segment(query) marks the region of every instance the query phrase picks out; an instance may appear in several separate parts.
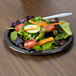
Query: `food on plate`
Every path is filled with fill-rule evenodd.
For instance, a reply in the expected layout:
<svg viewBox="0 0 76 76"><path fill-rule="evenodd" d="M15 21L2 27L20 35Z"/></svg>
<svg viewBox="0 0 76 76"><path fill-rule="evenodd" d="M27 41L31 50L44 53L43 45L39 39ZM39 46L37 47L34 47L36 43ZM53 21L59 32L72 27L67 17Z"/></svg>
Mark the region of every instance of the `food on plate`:
<svg viewBox="0 0 76 76"><path fill-rule="evenodd" d="M26 16L26 17L25 19L20 21L18 19L17 21L12 23L11 28L7 28L13 31L10 33L10 39L13 44L18 47L24 49L30 50L43 51L54 49L59 47L63 45L65 45L65 44L68 40L72 34L69 23L65 21L63 21L57 18L51 19L50 20L46 19L41 19L43 18L39 16L39 17L30 16Z"/></svg>

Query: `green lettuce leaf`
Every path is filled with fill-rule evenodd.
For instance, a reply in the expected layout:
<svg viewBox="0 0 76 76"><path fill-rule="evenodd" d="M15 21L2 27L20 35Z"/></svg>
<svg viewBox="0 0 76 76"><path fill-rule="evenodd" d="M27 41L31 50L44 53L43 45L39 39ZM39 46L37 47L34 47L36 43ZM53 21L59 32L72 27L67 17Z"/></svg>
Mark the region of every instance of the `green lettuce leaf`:
<svg viewBox="0 0 76 76"><path fill-rule="evenodd" d="M64 22L64 23L59 25L63 30L64 31L69 35L72 35L72 31L71 30L68 22ZM61 20L58 22L63 22Z"/></svg>
<svg viewBox="0 0 76 76"><path fill-rule="evenodd" d="M23 24L28 25L29 25L33 23L26 22Z"/></svg>
<svg viewBox="0 0 76 76"><path fill-rule="evenodd" d="M60 40L64 38L65 39L71 35L72 35L71 29L70 28L69 23L65 22L62 24L60 24L58 29L60 29L58 31L62 33L56 33L56 34L55 37L56 35L55 40ZM61 20L58 22L63 22Z"/></svg>
<svg viewBox="0 0 76 76"><path fill-rule="evenodd" d="M42 22L42 17L40 15L39 17L33 18L31 20L37 23Z"/></svg>
<svg viewBox="0 0 76 76"><path fill-rule="evenodd" d="M51 45L52 47L52 44L56 41L51 41L49 42L48 42L40 46L34 46L33 49L41 51L52 49ZM56 48L54 45L53 48L55 47Z"/></svg>
<svg viewBox="0 0 76 76"><path fill-rule="evenodd" d="M31 20L37 23L44 21L49 24L50 21L47 19L42 19L42 17L40 15L39 17L33 18Z"/></svg>
<svg viewBox="0 0 76 76"><path fill-rule="evenodd" d="M52 45L51 44L51 49L55 49L59 47L60 46Z"/></svg>
<svg viewBox="0 0 76 76"><path fill-rule="evenodd" d="M24 35L23 35L25 39L24 38L25 42L27 39L35 39L37 34L30 34L26 32L24 32Z"/></svg>
<svg viewBox="0 0 76 76"><path fill-rule="evenodd" d="M15 41L17 37L17 32L16 31L13 31L12 33L11 31L10 38L13 43L14 39Z"/></svg>
<svg viewBox="0 0 76 76"><path fill-rule="evenodd" d="M42 51L42 48L39 46L34 46L33 49L40 51Z"/></svg>
<svg viewBox="0 0 76 76"><path fill-rule="evenodd" d="M36 33L32 35L32 38L35 39L38 34L39 33Z"/></svg>
<svg viewBox="0 0 76 76"><path fill-rule="evenodd" d="M21 27L18 32L18 34L23 35L24 33L23 28Z"/></svg>
<svg viewBox="0 0 76 76"><path fill-rule="evenodd" d="M43 37L44 35L44 33L40 33L35 39L37 40Z"/></svg>
<svg viewBox="0 0 76 76"><path fill-rule="evenodd" d="M38 36L34 39L37 39L35 40L42 39L46 31L44 28L41 28L41 29Z"/></svg>
<svg viewBox="0 0 76 76"><path fill-rule="evenodd" d="M51 22L47 19L43 19L43 21L44 21L48 24Z"/></svg>
<svg viewBox="0 0 76 76"><path fill-rule="evenodd" d="M55 40L60 40L64 38L65 40L69 35L65 33L61 33L63 34L57 34L57 37L56 35Z"/></svg>
<svg viewBox="0 0 76 76"><path fill-rule="evenodd" d="M21 36L25 36L24 37L25 42L27 39L31 39L32 35L31 37L31 34L30 34L25 31L23 31L23 28L20 28L18 32L18 34L23 35Z"/></svg>
<svg viewBox="0 0 76 76"><path fill-rule="evenodd" d="M56 41L50 41L52 42L48 42L42 45L42 50L45 51L43 50L47 50L51 49L51 45Z"/></svg>
<svg viewBox="0 0 76 76"><path fill-rule="evenodd" d="M24 38L25 42L27 39L35 39L37 34L39 33L31 34L30 34L26 32L25 31L23 35L25 39Z"/></svg>
<svg viewBox="0 0 76 76"><path fill-rule="evenodd" d="M20 28L18 32L18 34L24 36L24 41L28 40L29 39L35 39L37 34L39 33L32 34L28 33L25 31L23 31L23 28Z"/></svg>

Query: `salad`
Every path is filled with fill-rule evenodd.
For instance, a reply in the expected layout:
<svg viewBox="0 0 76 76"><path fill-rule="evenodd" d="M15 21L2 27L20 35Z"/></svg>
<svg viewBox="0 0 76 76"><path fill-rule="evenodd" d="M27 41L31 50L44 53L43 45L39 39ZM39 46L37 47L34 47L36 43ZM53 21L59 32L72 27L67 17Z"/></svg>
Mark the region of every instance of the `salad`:
<svg viewBox="0 0 76 76"><path fill-rule="evenodd" d="M68 40L72 34L70 27L68 22L64 21L61 20L57 18L49 20L47 19L42 19L42 18L41 16L37 17L31 16L26 16L26 17L25 19L20 21L21 20L17 20L17 21L12 23L11 27L7 29L11 29L12 31L10 34L10 39L13 44L18 47L24 49L31 50L35 51L33 50L40 51L45 51L57 48L65 44Z"/></svg>

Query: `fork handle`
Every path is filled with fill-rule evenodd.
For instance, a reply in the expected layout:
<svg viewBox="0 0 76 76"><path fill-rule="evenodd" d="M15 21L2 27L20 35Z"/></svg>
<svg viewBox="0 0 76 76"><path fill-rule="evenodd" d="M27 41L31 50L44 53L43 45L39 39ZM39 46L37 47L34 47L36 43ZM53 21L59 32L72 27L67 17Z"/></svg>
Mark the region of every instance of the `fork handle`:
<svg viewBox="0 0 76 76"><path fill-rule="evenodd" d="M71 13L62 13L60 14L49 16L41 18L44 19L49 19L56 18L65 17L73 14Z"/></svg>

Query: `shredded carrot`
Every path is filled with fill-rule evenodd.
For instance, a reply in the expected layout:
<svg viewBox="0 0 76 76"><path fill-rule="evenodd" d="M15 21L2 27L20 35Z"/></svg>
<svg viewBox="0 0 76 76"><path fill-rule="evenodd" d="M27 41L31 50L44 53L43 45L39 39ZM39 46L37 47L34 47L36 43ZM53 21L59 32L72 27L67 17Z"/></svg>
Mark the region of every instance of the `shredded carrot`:
<svg viewBox="0 0 76 76"><path fill-rule="evenodd" d="M45 21L43 21L37 24L40 26L44 26L48 25Z"/></svg>
<svg viewBox="0 0 76 76"><path fill-rule="evenodd" d="M39 23L37 23L31 20L29 20L30 23L35 24L39 26L46 26L48 24L44 21L43 21Z"/></svg>
<svg viewBox="0 0 76 76"><path fill-rule="evenodd" d="M53 37L49 37L49 38L42 40L37 43L38 46L39 44L39 46L46 43L50 41L53 41L55 39Z"/></svg>
<svg viewBox="0 0 76 76"><path fill-rule="evenodd" d="M64 22L54 23L51 25L56 25L63 24L65 22L63 21Z"/></svg>
<svg viewBox="0 0 76 76"><path fill-rule="evenodd" d="M29 20L30 23L38 25L37 24L37 23L31 20Z"/></svg>

